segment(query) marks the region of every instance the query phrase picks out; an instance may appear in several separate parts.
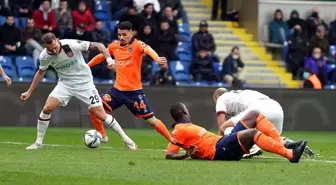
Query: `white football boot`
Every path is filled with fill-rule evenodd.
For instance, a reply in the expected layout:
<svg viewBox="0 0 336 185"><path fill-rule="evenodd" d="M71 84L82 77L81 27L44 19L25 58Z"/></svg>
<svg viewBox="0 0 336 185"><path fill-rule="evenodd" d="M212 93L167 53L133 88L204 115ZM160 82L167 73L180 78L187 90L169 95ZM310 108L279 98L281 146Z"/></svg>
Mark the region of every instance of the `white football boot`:
<svg viewBox="0 0 336 185"><path fill-rule="evenodd" d="M34 150L41 149L42 148L42 144L34 143L33 144L27 147L26 146L26 150Z"/></svg>

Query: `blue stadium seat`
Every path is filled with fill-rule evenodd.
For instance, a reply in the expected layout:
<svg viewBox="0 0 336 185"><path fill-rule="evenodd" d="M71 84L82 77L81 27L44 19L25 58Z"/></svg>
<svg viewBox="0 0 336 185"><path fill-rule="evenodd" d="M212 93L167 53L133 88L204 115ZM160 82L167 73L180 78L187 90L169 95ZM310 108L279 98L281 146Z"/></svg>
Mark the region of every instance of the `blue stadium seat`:
<svg viewBox="0 0 336 185"><path fill-rule="evenodd" d="M152 64L152 75L153 75L159 71L160 71L160 67L157 63L153 61Z"/></svg>
<svg viewBox="0 0 336 185"><path fill-rule="evenodd" d="M34 65L34 61L32 57L28 56L22 56L20 57L16 57L16 63L18 71L18 76L21 78L30 78L32 79L34 77L36 69Z"/></svg>
<svg viewBox="0 0 336 185"><path fill-rule="evenodd" d="M95 0L95 12L103 12L108 13L108 11L109 13L107 4L106 0Z"/></svg>
<svg viewBox="0 0 336 185"><path fill-rule="evenodd" d="M110 21L109 23L109 27L111 34L115 32L115 28L119 22L120 21Z"/></svg>
<svg viewBox="0 0 336 185"><path fill-rule="evenodd" d="M0 16L0 25L3 25L5 23L6 17L2 16Z"/></svg>
<svg viewBox="0 0 336 185"><path fill-rule="evenodd" d="M332 90L336 89L336 84L332 84L334 85L328 85L324 86L324 89L331 90Z"/></svg>
<svg viewBox="0 0 336 185"><path fill-rule="evenodd" d="M110 79L103 79L99 82L102 84L113 84L114 82L114 80Z"/></svg>
<svg viewBox="0 0 336 185"><path fill-rule="evenodd" d="M176 61L170 61L169 63L169 67L173 77L174 77L176 81L190 81L190 62Z"/></svg>
<svg viewBox="0 0 336 185"><path fill-rule="evenodd" d="M190 36L191 36L190 29L190 25L186 23L180 23L178 26L178 33L183 35Z"/></svg>
<svg viewBox="0 0 336 185"><path fill-rule="evenodd" d="M11 78L13 78L15 75L15 67L12 63L12 61L10 57L6 56L0 56L0 63L2 66L2 67L7 75L8 76Z"/></svg>
<svg viewBox="0 0 336 185"><path fill-rule="evenodd" d="M17 27L21 27L20 23L20 19L16 17L14 19L15 24Z"/></svg>
<svg viewBox="0 0 336 185"><path fill-rule="evenodd" d="M177 55L181 53L192 54L191 48L191 44L189 43L179 42L176 49L176 53Z"/></svg>
<svg viewBox="0 0 336 185"><path fill-rule="evenodd" d="M94 17L97 19L105 21L109 20L109 16L107 12L96 12L95 14L94 12Z"/></svg>
<svg viewBox="0 0 336 185"><path fill-rule="evenodd" d="M328 66L332 69L336 68L336 64L329 64Z"/></svg>
<svg viewBox="0 0 336 185"><path fill-rule="evenodd" d="M334 57L336 53L336 46L334 45L330 45L329 48L329 57L334 63L335 59Z"/></svg>
<svg viewBox="0 0 336 185"><path fill-rule="evenodd" d="M26 28L27 24L27 18L23 17L22 17L20 19L20 27L24 29Z"/></svg>
<svg viewBox="0 0 336 185"><path fill-rule="evenodd" d="M222 63L218 62L213 62L214 72L218 74L220 74L222 70Z"/></svg>
<svg viewBox="0 0 336 185"><path fill-rule="evenodd" d="M191 62L192 61L192 57L191 54L187 53L178 53L177 55L179 59L179 60L184 61Z"/></svg>

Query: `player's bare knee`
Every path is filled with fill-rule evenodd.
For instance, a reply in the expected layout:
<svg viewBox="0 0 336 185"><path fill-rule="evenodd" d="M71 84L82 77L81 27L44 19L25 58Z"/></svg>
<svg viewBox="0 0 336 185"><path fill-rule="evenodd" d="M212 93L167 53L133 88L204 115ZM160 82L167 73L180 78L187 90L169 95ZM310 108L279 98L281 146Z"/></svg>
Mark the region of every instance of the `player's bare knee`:
<svg viewBox="0 0 336 185"><path fill-rule="evenodd" d="M151 117L153 118L146 119L146 121L149 125L154 126L157 124L157 120L155 116Z"/></svg>
<svg viewBox="0 0 336 185"><path fill-rule="evenodd" d="M252 110L250 111L244 116L242 120L243 120L244 124L249 128L255 128L256 126L256 120L260 112L257 110Z"/></svg>
<svg viewBox="0 0 336 185"><path fill-rule="evenodd" d="M53 110L52 106L48 105L45 105L43 108L42 112L45 114L50 114L54 111Z"/></svg>

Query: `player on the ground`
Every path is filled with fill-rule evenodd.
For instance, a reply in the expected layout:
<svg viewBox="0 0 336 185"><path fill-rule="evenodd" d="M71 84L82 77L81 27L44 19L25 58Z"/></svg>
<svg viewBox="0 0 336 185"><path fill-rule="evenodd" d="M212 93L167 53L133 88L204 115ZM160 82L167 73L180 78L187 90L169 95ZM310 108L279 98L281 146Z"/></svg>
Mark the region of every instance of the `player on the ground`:
<svg viewBox="0 0 336 185"><path fill-rule="evenodd" d="M252 110L256 110L262 113L267 119L271 121L276 129L279 133L281 135L283 128L283 121L284 117L283 110L281 106L278 102L259 92L252 90L235 90L229 91L224 88L218 88L213 95L213 99L216 105L217 121L218 127L218 131L220 135L229 135L236 124L248 113ZM250 154L245 155L245 157L252 157L255 155L259 155L263 152L257 147L255 146L251 149ZM308 156L313 157L314 153L307 147L305 150L305 152Z"/></svg>
<svg viewBox="0 0 336 185"><path fill-rule="evenodd" d="M142 90L141 73L141 68L142 58L144 54L148 55L156 62L161 65L167 66L167 61L165 57L159 57L157 53L149 46L133 37L132 26L130 22L126 21L121 23L117 26L118 30L118 37L119 41L115 41L108 46L109 53L114 56L115 62L108 64L109 69L115 69L116 73L116 80L113 88L102 94L103 103L106 111L111 112L123 105L124 105L136 116L145 120L148 124L152 126L163 136L169 141L171 141L171 137L169 132L163 122L155 117L149 105L149 103L145 95ZM107 139L104 128L99 119L97 119L95 115L90 115L95 128ZM100 53L89 62L90 67L94 66L104 61L104 56Z"/></svg>
<svg viewBox="0 0 336 185"><path fill-rule="evenodd" d="M22 93L21 98L23 100L27 100L31 95L45 74L49 66L52 66L56 71L58 73L59 79L58 83L47 99L42 111L39 116L37 124L37 139L32 145L27 147L28 150L41 148L42 146L44 136L49 124L52 112L60 106L66 106L72 97L75 97L88 105L90 114L94 115L106 125L111 128L121 136L128 147L136 148L135 144L124 132L114 117L106 113L103 107L101 99L93 82L93 78L90 69L85 62L81 52L96 49L103 53L108 62L112 62L112 59L110 55L107 51L104 45L99 43L76 40L58 40L53 33L48 33L42 36L42 42L46 48L41 53L39 58L40 62L39 70L37 71L30 87L27 92Z"/></svg>
<svg viewBox="0 0 336 185"><path fill-rule="evenodd" d="M175 144L169 142L166 153L166 159L172 159L181 160L189 157L201 159L214 160L240 160L245 153L255 144L264 150L287 158L290 162L295 163L299 162L304 149L307 144L307 141L300 141L296 142L290 146L285 146L281 141L280 136L271 122L266 119L264 115L257 111L252 111L245 115L243 119L238 122L234 129L236 131L228 136L224 136L222 137L214 134L199 126L192 124L190 119L191 119L189 112L183 103L176 103L170 108L170 113L175 122L173 126L174 128L172 135ZM187 150L186 154L182 154L178 153L180 148ZM259 129L250 129L255 127Z"/></svg>
<svg viewBox="0 0 336 185"><path fill-rule="evenodd" d="M10 86L12 83L11 79L7 76L0 63L0 74L5 82L6 82L7 86Z"/></svg>

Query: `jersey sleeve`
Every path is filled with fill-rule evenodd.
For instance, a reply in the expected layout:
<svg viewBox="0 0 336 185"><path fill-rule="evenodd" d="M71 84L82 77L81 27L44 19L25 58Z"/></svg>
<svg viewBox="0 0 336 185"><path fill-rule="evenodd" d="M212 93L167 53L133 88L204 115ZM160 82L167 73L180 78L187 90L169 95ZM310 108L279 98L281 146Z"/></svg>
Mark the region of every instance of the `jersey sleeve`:
<svg viewBox="0 0 336 185"><path fill-rule="evenodd" d="M172 133L172 137L177 144L177 145L181 146L185 143L186 137L186 135L183 129L175 129Z"/></svg>
<svg viewBox="0 0 336 185"><path fill-rule="evenodd" d="M147 46L148 48L148 45L141 41L138 41L138 45L139 51L142 51L140 52L144 53L144 50Z"/></svg>
<svg viewBox="0 0 336 185"><path fill-rule="evenodd" d="M217 99L216 108L216 114L220 114L223 113L225 114L227 110L226 109L224 98L223 94L222 96L221 96Z"/></svg>
<svg viewBox="0 0 336 185"><path fill-rule="evenodd" d="M177 153L179 152L180 148L180 147L171 143L169 143L166 150L166 154Z"/></svg>
<svg viewBox="0 0 336 185"><path fill-rule="evenodd" d="M90 43L89 41L75 40L71 40L70 38L69 42L69 46L70 44L71 46L74 50L84 51L88 51L90 47Z"/></svg>
<svg viewBox="0 0 336 185"><path fill-rule="evenodd" d="M47 55L43 52L42 52L39 57L40 64L39 67L40 70L44 71L48 69L51 63L51 62L52 61L48 60Z"/></svg>

